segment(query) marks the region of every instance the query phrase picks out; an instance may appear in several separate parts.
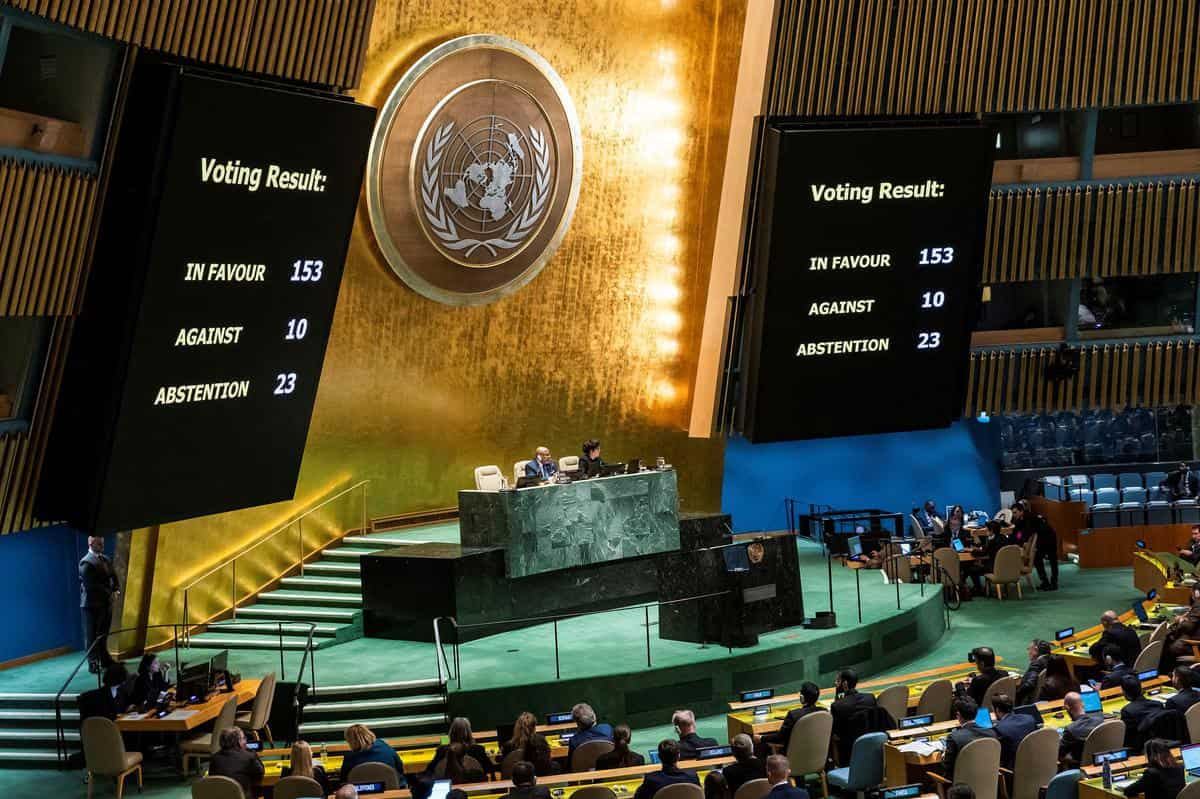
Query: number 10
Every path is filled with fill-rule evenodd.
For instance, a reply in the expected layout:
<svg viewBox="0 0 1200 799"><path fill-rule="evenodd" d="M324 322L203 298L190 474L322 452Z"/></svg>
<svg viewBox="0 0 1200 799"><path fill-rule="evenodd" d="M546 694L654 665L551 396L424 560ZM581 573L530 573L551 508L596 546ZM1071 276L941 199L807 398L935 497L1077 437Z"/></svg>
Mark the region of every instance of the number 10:
<svg viewBox="0 0 1200 799"><path fill-rule="evenodd" d="M922 296L922 300L921 309L940 308L944 306L945 298L945 292L938 290L939 291L924 292Z"/></svg>

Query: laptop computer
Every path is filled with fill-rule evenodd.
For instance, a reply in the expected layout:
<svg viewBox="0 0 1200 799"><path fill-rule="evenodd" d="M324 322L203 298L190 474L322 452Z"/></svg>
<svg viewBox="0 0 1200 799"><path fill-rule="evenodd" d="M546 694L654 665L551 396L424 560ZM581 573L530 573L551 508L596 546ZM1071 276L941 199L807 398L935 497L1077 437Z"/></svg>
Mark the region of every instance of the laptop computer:
<svg viewBox="0 0 1200 799"><path fill-rule="evenodd" d="M899 720L899 729L910 729L916 727L926 726L933 723L933 714L924 714L905 717Z"/></svg>
<svg viewBox="0 0 1200 799"><path fill-rule="evenodd" d="M1102 702L1099 692L1093 690L1088 691L1081 691L1082 705L1085 713L1089 713L1102 712Z"/></svg>
<svg viewBox="0 0 1200 799"><path fill-rule="evenodd" d="M1019 706L1014 708L1013 712L1017 714L1027 715L1033 719L1038 727L1044 726L1044 721L1039 710L1036 705L1032 704Z"/></svg>
<svg viewBox="0 0 1200 799"><path fill-rule="evenodd" d="M1183 762L1183 767L1187 775L1191 776L1200 777L1200 743L1181 747L1181 758Z"/></svg>
<svg viewBox="0 0 1200 799"><path fill-rule="evenodd" d="M976 725L981 728L988 729L992 728L993 724L990 711L986 708L982 707L978 709L975 720Z"/></svg>
<svg viewBox="0 0 1200 799"><path fill-rule="evenodd" d="M912 544L903 542L899 544L900 552L903 555L909 555L912 548Z"/></svg>
<svg viewBox="0 0 1200 799"><path fill-rule="evenodd" d="M863 550L861 536L855 535L847 538L847 544L849 555L854 558L860 558L863 554Z"/></svg>
<svg viewBox="0 0 1200 799"><path fill-rule="evenodd" d="M451 780L445 779L435 781L428 799L446 799L451 789Z"/></svg>
<svg viewBox="0 0 1200 799"><path fill-rule="evenodd" d="M961 553L965 550L965 546L961 539L955 538L951 540L951 545L955 552Z"/></svg>
<svg viewBox="0 0 1200 799"><path fill-rule="evenodd" d="M659 755L657 749L652 749L647 752L648 757L648 761L652 764L660 764Z"/></svg>

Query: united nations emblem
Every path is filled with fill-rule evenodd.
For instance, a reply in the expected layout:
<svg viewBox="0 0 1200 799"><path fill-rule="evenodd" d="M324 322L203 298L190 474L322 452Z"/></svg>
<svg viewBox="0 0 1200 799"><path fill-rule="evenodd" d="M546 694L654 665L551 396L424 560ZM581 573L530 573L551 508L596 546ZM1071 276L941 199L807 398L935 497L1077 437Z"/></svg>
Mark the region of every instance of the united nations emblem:
<svg viewBox="0 0 1200 799"><path fill-rule="evenodd" d="M581 142L575 110L561 80L541 57L518 42L494 36L467 36L433 48L406 72L387 99L374 136L368 170L368 206L375 237L390 266L410 287L433 300L460 305L487 303L511 293L530 281L547 262L567 231L578 196L581 173Z"/></svg>

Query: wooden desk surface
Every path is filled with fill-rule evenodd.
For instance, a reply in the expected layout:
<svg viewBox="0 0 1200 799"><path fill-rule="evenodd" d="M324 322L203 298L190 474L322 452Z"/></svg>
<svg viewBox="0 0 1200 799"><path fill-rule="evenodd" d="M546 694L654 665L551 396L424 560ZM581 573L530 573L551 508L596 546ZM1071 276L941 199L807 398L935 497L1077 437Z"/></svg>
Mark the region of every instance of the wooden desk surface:
<svg viewBox="0 0 1200 799"><path fill-rule="evenodd" d="M449 742L446 735L424 735L388 738L384 741L404 757L404 751L438 746ZM575 728L574 721L556 724L536 725L536 731L550 738L556 733ZM488 742L497 742L498 735L496 729L473 732L475 742L486 746ZM290 753L290 748L265 749L260 753L260 757L287 757ZM331 754L343 754L350 749L345 741L327 745L324 750Z"/></svg>
<svg viewBox="0 0 1200 799"><path fill-rule="evenodd" d="M119 716L117 720L118 729L123 732L147 732L182 733L190 731L217 717L222 707L231 696L236 696L238 706L253 699L257 692L261 679L243 679L235 685L233 692L214 694L204 703L173 708L172 714L179 713L182 717L174 718L170 715L163 718L130 718L130 714Z"/></svg>

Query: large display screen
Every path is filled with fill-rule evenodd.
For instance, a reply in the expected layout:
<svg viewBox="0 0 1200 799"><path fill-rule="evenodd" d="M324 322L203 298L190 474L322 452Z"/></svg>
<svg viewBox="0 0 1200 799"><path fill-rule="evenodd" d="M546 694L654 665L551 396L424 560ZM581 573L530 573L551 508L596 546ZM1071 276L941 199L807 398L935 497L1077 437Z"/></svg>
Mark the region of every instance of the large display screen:
<svg viewBox="0 0 1200 799"><path fill-rule="evenodd" d="M87 528L125 529L289 499L293 496L330 331L374 119L374 109L347 101L160 66L139 73L125 126L133 128L118 152L87 302L74 339L64 395L67 410L92 420L87 426L58 417L52 454L59 462L50 479L67 479L64 436L95 439L89 465L74 464L80 492L58 487L48 492L42 515L69 520ZM107 394L112 398L98 415L81 406Z"/></svg>
<svg viewBox="0 0 1200 799"><path fill-rule="evenodd" d="M820 129L767 120L764 131L756 223L751 256L752 284L745 339L742 431L753 443L945 427L961 414L971 325L978 296L978 277L992 157L990 132L979 126L895 127Z"/></svg>

